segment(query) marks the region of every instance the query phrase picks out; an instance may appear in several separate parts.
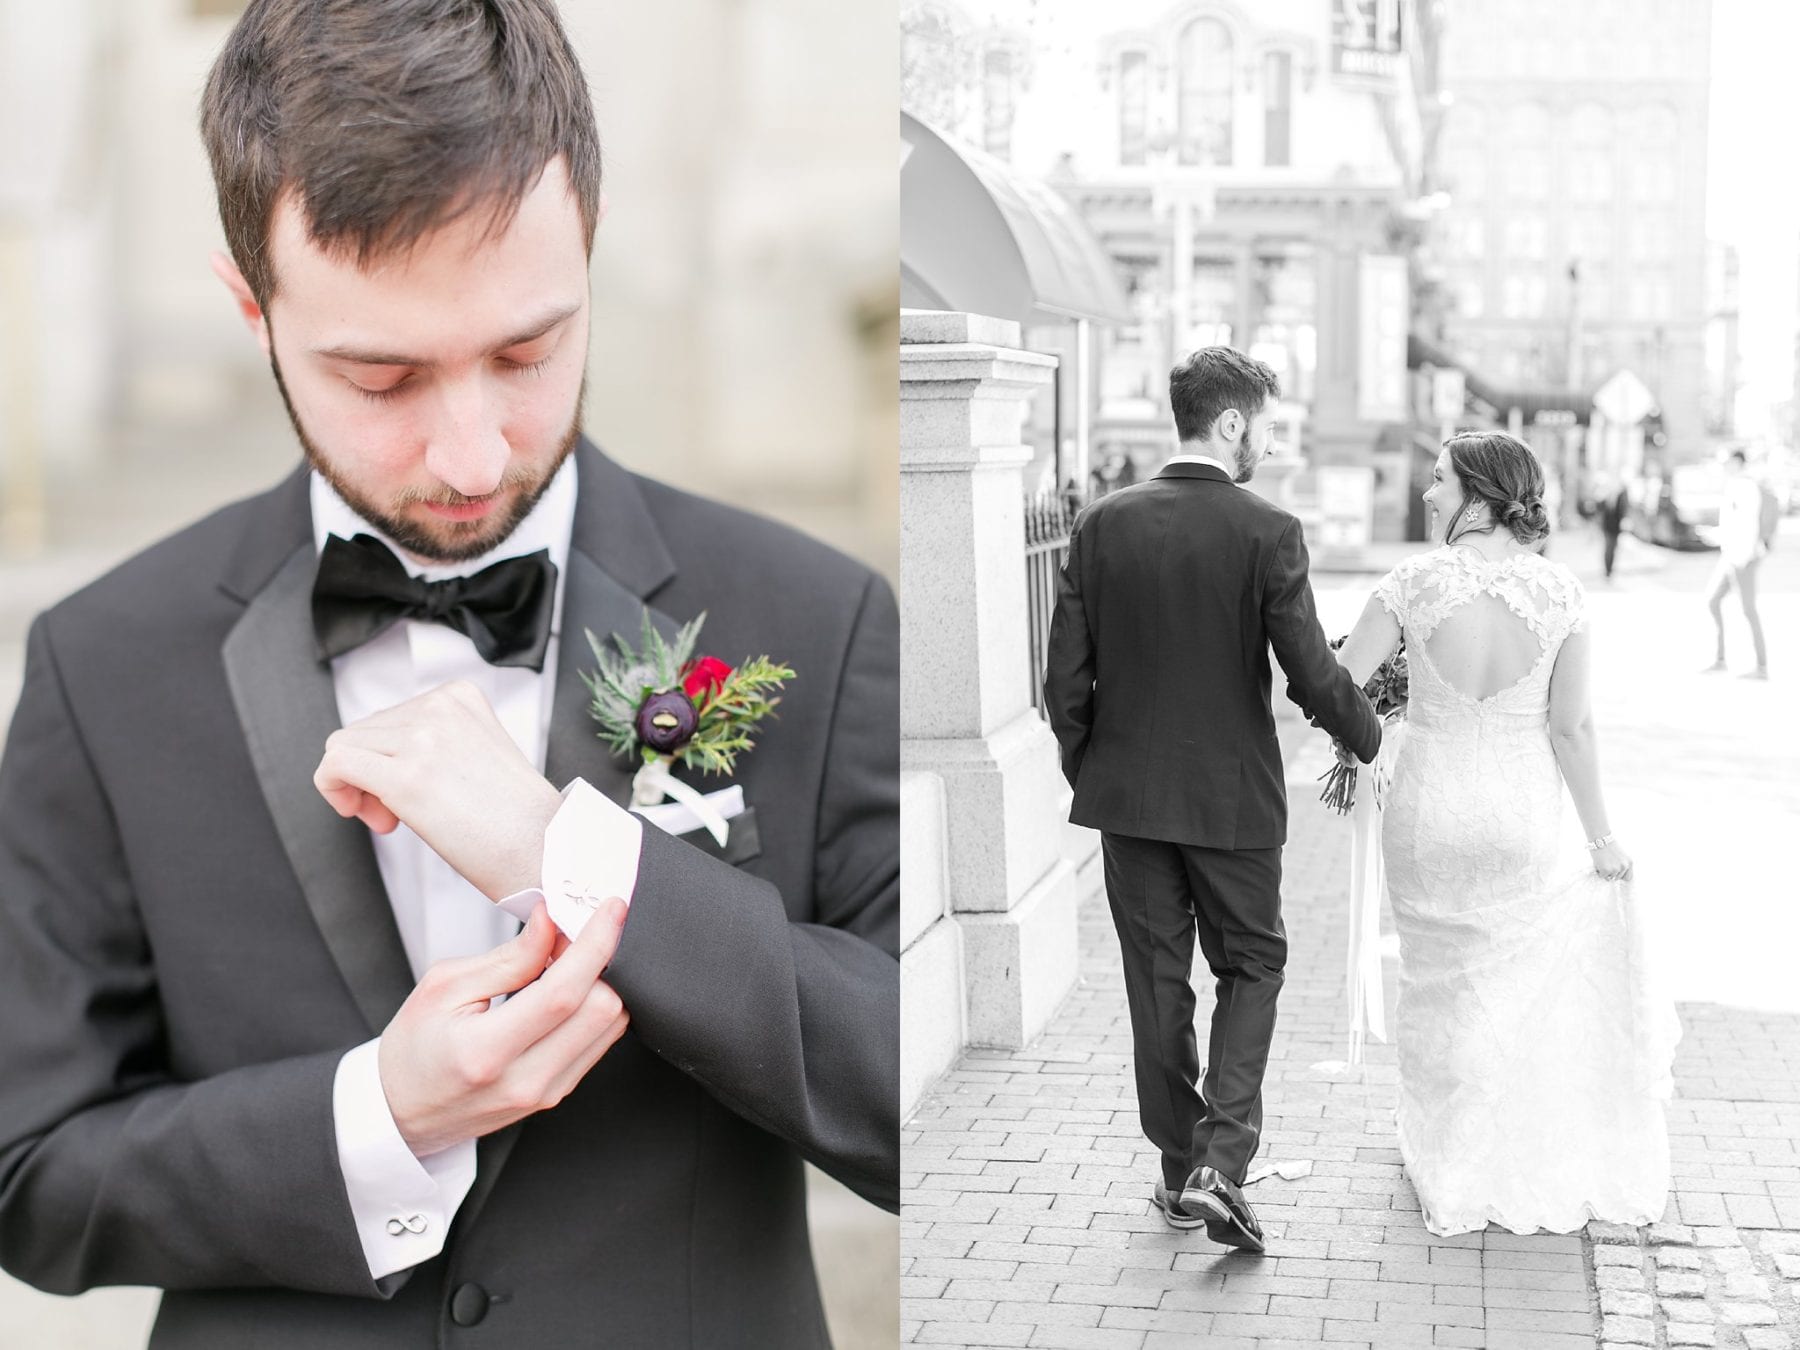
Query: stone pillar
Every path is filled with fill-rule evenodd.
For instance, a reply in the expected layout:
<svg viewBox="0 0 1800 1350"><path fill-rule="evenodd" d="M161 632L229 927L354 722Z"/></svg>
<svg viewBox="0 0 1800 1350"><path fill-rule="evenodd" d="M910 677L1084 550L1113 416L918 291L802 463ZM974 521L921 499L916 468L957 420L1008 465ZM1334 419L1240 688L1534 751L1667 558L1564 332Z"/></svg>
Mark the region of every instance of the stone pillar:
<svg viewBox="0 0 1800 1350"><path fill-rule="evenodd" d="M1061 854L1064 785L1055 740L1029 700L1021 473L1031 456L1020 435L1030 397L1052 377L1054 358L1018 349L1017 324L966 314L903 311L901 329L902 773L933 775L940 781L948 918L960 929L969 1044L1018 1048L1040 1032L1076 979L1076 874ZM940 988L948 941L922 922L902 958L910 1029L920 966L936 961L931 987ZM935 828L935 809L902 814L909 855L921 846L916 830ZM924 803L930 792L915 786L913 799Z"/></svg>
<svg viewBox="0 0 1800 1350"><path fill-rule="evenodd" d="M943 780L931 772L911 771L902 773L901 795L902 827L901 959L903 984L900 1085L901 1119L911 1116L925 1090L956 1061L967 1042L967 1005L963 938L949 904L949 866Z"/></svg>

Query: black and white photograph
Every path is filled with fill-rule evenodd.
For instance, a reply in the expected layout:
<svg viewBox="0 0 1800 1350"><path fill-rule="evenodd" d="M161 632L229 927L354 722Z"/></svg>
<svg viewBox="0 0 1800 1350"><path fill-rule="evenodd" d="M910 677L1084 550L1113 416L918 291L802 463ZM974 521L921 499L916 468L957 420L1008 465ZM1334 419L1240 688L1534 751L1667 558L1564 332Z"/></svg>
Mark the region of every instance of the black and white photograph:
<svg viewBox="0 0 1800 1350"><path fill-rule="evenodd" d="M1800 821L1800 519L1800 187L1785 161L1800 17L1740 0L1119 0L907 0L901 5L902 1341L924 1345L1126 1350L1443 1346L1561 1350L1800 1345L1800 1002L1788 843Z"/></svg>
<svg viewBox="0 0 1800 1350"><path fill-rule="evenodd" d="M650 6L535 0L0 0L0 862L0 1345L12 1350L214 1347L890 1347L898 1336L898 914L895 21L888 11L802 0Z"/></svg>

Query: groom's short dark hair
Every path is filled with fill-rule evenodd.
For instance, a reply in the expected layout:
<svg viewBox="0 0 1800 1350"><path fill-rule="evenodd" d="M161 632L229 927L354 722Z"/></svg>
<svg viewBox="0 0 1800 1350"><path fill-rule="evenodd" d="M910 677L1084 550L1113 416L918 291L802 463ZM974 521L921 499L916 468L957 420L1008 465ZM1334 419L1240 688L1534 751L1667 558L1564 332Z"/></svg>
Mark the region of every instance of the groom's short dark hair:
<svg viewBox="0 0 1800 1350"><path fill-rule="evenodd" d="M503 230L550 160L562 156L590 247L599 212L600 144L585 80L551 0L251 0L212 68L201 103L201 130L210 159L227 246L258 303L266 308L278 287L268 245L274 209L283 192L293 192L313 241L325 251L342 251L362 265L405 250L424 236L469 211L486 211L490 231Z"/></svg>
<svg viewBox="0 0 1800 1350"><path fill-rule="evenodd" d="M1267 400L1279 398L1279 380L1269 365L1226 346L1202 347L1170 371L1170 404L1180 442L1206 439L1219 417L1228 409L1237 408L1247 420L1261 410Z"/></svg>

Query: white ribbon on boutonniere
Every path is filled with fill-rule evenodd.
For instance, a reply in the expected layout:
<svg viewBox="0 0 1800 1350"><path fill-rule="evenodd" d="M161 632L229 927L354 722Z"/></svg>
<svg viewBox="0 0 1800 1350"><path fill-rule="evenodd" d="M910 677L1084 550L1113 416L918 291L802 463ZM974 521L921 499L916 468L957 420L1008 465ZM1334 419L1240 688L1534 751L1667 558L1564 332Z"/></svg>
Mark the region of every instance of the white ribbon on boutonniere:
<svg viewBox="0 0 1800 1350"><path fill-rule="evenodd" d="M599 725L599 734L616 754L642 761L632 780L632 809L649 809L669 799L689 809L723 849L730 833L726 816L698 790L672 776L677 763L704 773L730 774L740 754L752 748L752 732L780 701L774 694L795 672L762 656L733 667L712 656L693 656L704 613L682 628L671 642L655 629L646 608L642 618L641 649L635 650L615 632L607 644L586 632L598 669L581 676L593 695L590 713Z"/></svg>
<svg viewBox="0 0 1800 1350"><path fill-rule="evenodd" d="M681 803L695 815L721 848L725 848L728 838L729 826L727 821L704 795L691 786L673 777L667 760L659 756L647 760L633 777L632 808L654 807L667 799Z"/></svg>

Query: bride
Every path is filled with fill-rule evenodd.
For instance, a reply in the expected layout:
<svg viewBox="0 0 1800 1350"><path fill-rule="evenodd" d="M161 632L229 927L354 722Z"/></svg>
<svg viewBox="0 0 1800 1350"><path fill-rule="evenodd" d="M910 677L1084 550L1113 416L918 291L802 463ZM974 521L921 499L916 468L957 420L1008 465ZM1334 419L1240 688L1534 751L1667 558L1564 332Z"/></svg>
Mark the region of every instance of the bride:
<svg viewBox="0 0 1800 1350"><path fill-rule="evenodd" d="M1406 639L1410 685L1407 734L1385 802L1381 841L1400 947L1397 1128L1400 1151L1430 1231L1442 1235L1478 1230L1491 1222L1515 1232L1572 1231L1591 1218L1641 1225L1661 1218L1669 1183L1669 1152L1662 1103L1671 1091L1670 1061L1679 1030L1672 1005L1651 989L1630 881L1633 865L1606 820L1588 691L1590 654L1582 587L1570 571L1538 553L1549 531L1542 470L1526 445L1503 433L1464 433L1447 440L1425 497L1439 549L1409 558L1383 578L1338 657L1359 685ZM1566 827L1565 784L1587 841L1586 857Z"/></svg>

